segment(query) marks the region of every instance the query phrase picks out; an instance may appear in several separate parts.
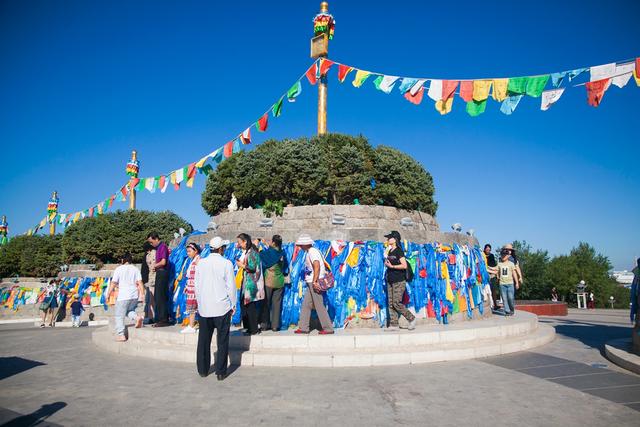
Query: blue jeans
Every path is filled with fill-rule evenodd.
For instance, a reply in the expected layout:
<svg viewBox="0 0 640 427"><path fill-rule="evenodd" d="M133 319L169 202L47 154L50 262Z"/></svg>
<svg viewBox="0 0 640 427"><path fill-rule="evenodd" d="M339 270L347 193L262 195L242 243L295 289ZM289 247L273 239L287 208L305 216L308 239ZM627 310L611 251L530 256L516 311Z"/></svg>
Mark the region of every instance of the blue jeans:
<svg viewBox="0 0 640 427"><path fill-rule="evenodd" d="M500 290L501 298L503 302L504 311L505 315L511 314L515 312L515 293L514 284L508 284L506 285L500 285Z"/></svg>
<svg viewBox="0 0 640 427"><path fill-rule="evenodd" d="M80 326L81 323L80 319L81 315L72 315L72 325L75 326Z"/></svg>
<svg viewBox="0 0 640 427"><path fill-rule="evenodd" d="M138 304L138 298L128 300L116 301L115 308L115 331L117 335L124 335L125 331L125 326L124 321L125 317L127 317L134 321L136 320L138 316L135 311Z"/></svg>

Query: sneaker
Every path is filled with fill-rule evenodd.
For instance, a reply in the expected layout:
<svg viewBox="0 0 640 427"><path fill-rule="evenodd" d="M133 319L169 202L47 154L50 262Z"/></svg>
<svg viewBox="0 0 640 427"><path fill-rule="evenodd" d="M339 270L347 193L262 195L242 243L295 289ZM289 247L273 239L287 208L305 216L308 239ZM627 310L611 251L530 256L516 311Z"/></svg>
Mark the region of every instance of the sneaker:
<svg viewBox="0 0 640 427"><path fill-rule="evenodd" d="M391 325L393 326L389 326L382 331L387 332L391 332L398 331L400 330L399 326L395 325Z"/></svg>
<svg viewBox="0 0 640 427"><path fill-rule="evenodd" d="M320 332L319 330L319 335L327 335L334 334L334 331L332 330L321 330Z"/></svg>
<svg viewBox="0 0 640 427"><path fill-rule="evenodd" d="M305 331L300 329L298 329L293 332L296 334L309 334L309 331Z"/></svg>
<svg viewBox="0 0 640 427"><path fill-rule="evenodd" d="M409 322L407 330L415 330L416 326L416 319L414 318L413 320Z"/></svg>
<svg viewBox="0 0 640 427"><path fill-rule="evenodd" d="M181 330L180 333L183 334L192 334L196 332L196 329L191 327L192 326L187 326L187 327Z"/></svg>

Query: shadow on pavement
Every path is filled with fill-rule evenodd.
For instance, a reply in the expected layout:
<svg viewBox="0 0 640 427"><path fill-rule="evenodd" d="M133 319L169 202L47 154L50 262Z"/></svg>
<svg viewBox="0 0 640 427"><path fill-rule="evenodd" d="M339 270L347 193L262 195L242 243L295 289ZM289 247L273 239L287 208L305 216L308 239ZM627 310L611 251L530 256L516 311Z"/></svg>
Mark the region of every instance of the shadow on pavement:
<svg viewBox="0 0 640 427"><path fill-rule="evenodd" d="M626 338L631 336L632 329L631 325L627 327L621 326L615 326L595 324L587 322L559 319L557 319L554 326L557 334L576 339L580 341L584 344L590 347L600 349L603 353L604 344L611 340L621 338Z"/></svg>
<svg viewBox="0 0 640 427"><path fill-rule="evenodd" d="M0 380L1 380L28 370L37 366L45 365L45 363L40 362L22 358L20 357L0 357Z"/></svg>
<svg viewBox="0 0 640 427"><path fill-rule="evenodd" d="M50 426L55 427L60 425L44 421L50 416L67 406L67 403L63 402L54 402L54 403L42 405L39 409L30 414L18 416L3 424L3 427L15 427L34 426L36 425L41 426ZM3 408L2 410L4 419L9 413L19 415Z"/></svg>

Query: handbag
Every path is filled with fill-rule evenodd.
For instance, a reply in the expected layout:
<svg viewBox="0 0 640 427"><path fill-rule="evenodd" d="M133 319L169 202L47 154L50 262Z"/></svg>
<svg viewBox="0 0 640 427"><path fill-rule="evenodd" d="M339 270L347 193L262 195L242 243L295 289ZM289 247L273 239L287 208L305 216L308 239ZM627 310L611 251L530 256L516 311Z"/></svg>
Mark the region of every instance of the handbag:
<svg viewBox="0 0 640 427"><path fill-rule="evenodd" d="M45 311L49 310L50 307L52 302L53 296L52 294L52 296L47 298L41 303L40 308L41 311Z"/></svg>
<svg viewBox="0 0 640 427"><path fill-rule="evenodd" d="M318 279L318 290L321 292L325 292L333 287L335 283L335 280L333 274L329 271L327 271L324 277Z"/></svg>

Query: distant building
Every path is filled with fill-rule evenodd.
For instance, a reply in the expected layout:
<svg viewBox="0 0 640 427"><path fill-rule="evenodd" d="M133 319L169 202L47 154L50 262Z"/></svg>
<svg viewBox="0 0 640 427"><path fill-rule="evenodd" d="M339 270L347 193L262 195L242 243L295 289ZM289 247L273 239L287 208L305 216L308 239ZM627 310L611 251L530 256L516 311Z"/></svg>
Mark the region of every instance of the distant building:
<svg viewBox="0 0 640 427"><path fill-rule="evenodd" d="M633 272L625 270L621 271L614 271L611 273L611 277L613 277L618 283L626 288L630 288L634 277Z"/></svg>

